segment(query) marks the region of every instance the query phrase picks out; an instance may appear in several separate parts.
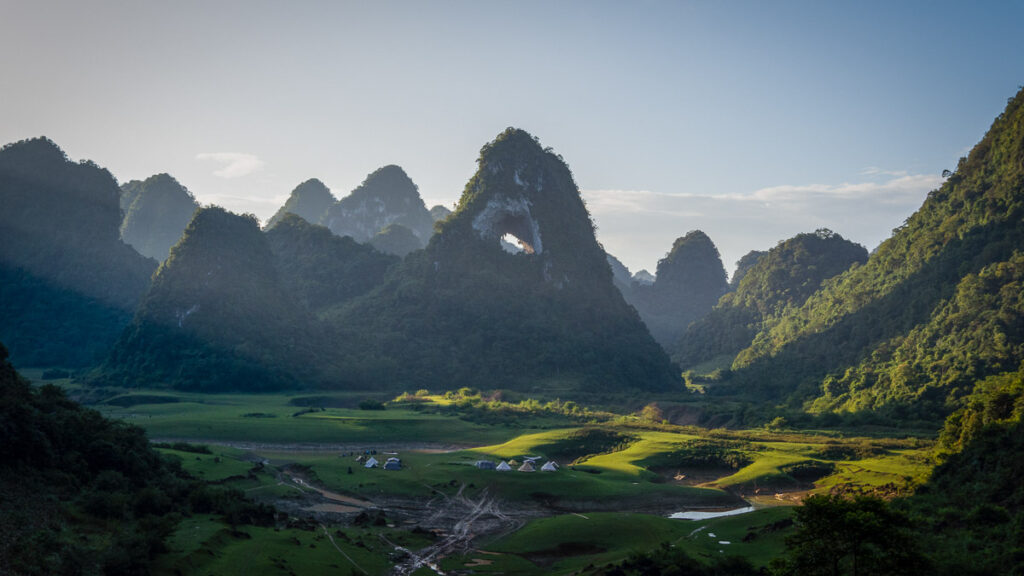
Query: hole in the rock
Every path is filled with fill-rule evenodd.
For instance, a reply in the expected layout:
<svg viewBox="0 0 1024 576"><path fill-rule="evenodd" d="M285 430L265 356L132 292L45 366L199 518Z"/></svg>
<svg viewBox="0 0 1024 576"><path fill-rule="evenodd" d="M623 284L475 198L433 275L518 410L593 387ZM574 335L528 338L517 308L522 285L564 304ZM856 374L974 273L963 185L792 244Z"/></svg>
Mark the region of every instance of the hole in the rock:
<svg viewBox="0 0 1024 576"><path fill-rule="evenodd" d="M522 243L516 236L510 233L506 233L499 240L502 249L511 254L517 254L523 252L524 250Z"/></svg>
<svg viewBox="0 0 1024 576"><path fill-rule="evenodd" d="M536 250L534 244L524 238L534 239L534 231L535 225L531 226L532 222L527 218L520 215L507 215L498 225L498 230L501 234L499 241L502 248L506 251L512 253L519 253L534 254Z"/></svg>

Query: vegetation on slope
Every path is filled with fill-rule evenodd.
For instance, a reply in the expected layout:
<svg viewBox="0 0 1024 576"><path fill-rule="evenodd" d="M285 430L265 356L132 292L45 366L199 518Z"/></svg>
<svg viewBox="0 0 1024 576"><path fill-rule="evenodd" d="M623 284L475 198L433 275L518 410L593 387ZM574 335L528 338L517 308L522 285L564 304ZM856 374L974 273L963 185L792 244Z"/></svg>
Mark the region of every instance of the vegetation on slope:
<svg viewBox="0 0 1024 576"><path fill-rule="evenodd" d="M736 290L725 295L708 315L691 326L677 346L674 358L685 368L723 356L731 357L748 346L765 323L789 307L800 306L829 278L867 260L867 251L862 247L827 229L821 229L811 233L803 233L782 242L760 257L744 272ZM744 257L749 262L750 255Z"/></svg>
<svg viewBox="0 0 1024 576"><path fill-rule="evenodd" d="M132 386L167 383L174 386L211 391L234 389L260 390L298 385L331 365L331 359L317 353L323 349L309 320L302 309L286 293L278 277L272 252L254 217L234 215L218 207L200 208L168 259L160 266L131 326L123 334L107 361L107 381Z"/></svg>
<svg viewBox="0 0 1024 576"><path fill-rule="evenodd" d="M96 363L128 320L157 263L141 256L118 238L121 218L118 186L110 173L90 162L72 163L60 148L49 139L39 138L6 145L0 152L0 239L0 337L9 345L13 360L20 365L52 365L81 366Z"/></svg>
<svg viewBox="0 0 1024 576"><path fill-rule="evenodd" d="M0 445L0 573L25 575L74 574L148 574L149 562L164 549L164 540L186 513L220 513L232 524L274 522L271 510L251 504L235 491L213 488L188 477L177 464L153 451L141 429L123 422L105 419L96 411L84 409L67 399L60 388L48 385L36 390L9 365L6 349L0 343L0 431L4 440Z"/></svg>
<svg viewBox="0 0 1024 576"><path fill-rule="evenodd" d="M938 190L932 191L920 209L869 257L868 262L829 281L800 307L791 308L764 326L751 345L735 358L733 382L744 391L763 398L789 398L796 404L816 397L815 410L850 410L881 409L936 418L957 408L978 379L1016 368L1023 359L1021 345L1020 250L1024 239L1024 89L1009 104L984 137Z"/></svg>
<svg viewBox="0 0 1024 576"><path fill-rule="evenodd" d="M529 386L576 388L586 386L667 389L679 382L673 367L613 285L605 255L594 236L593 227L568 168L556 155L541 148L532 136L511 128L483 148L477 173L468 183L456 212L444 221L426 249L410 254L384 285L367 296L337 310L334 322L344 326L357 326L378 357L389 357L401 361L380 367L380 379L400 381L405 389L474 386L523 388ZM510 255L498 244L504 234L513 234L529 245L530 251Z"/></svg>
<svg viewBox="0 0 1024 576"><path fill-rule="evenodd" d="M698 229L676 240L668 254L658 262L655 282L650 285L631 283L631 290L624 292L628 301L635 306L654 338L667 350L671 350L690 324L706 315L727 289L726 274L717 249L709 237Z"/></svg>
<svg viewBox="0 0 1024 576"><path fill-rule="evenodd" d="M318 224L336 200L330 190L319 180L314 178L301 183L293 190L283 206L266 222L265 229L271 229L276 225L288 214L293 214L312 224Z"/></svg>
<svg viewBox="0 0 1024 576"><path fill-rule="evenodd" d="M350 236L360 242L366 242L390 224L399 224L409 229L425 244L429 239L433 231L434 220L420 197L418 189L401 167L389 164L369 174L362 184L345 197L329 207L320 222L338 236Z"/></svg>
<svg viewBox="0 0 1024 576"><path fill-rule="evenodd" d="M135 248L139 253L159 261L167 259L171 246L177 243L199 205L192 194L172 177L165 173L152 176L143 181L134 180L126 183L121 187L122 193L120 203L124 214L120 229L121 239Z"/></svg>

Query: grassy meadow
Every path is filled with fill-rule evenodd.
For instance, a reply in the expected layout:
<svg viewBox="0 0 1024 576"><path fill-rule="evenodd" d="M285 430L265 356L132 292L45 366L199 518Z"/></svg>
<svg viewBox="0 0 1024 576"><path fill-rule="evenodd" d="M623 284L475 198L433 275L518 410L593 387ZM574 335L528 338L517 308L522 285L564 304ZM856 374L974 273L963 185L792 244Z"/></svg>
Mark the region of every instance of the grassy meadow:
<svg viewBox="0 0 1024 576"><path fill-rule="evenodd" d="M315 487L366 502L365 510L461 497L472 503L491 499L500 510L520 517L516 530L482 534L467 552L453 551L440 558L440 569L484 573L575 573L662 545L680 547L696 559L738 554L761 566L780 552L790 528L791 507L805 494L838 491L898 493L925 477L931 467L930 442L918 439L846 438L836 435L756 430L710 430L645 421L629 414L591 413L573 407L490 409L444 396L424 395L415 402L391 402L361 394L204 394L159 390L88 390L60 380L70 393L107 415L144 427L163 453L177 457L185 470L202 479L237 490L290 511L309 510ZM319 517L282 528L231 527L212 517L186 517L177 527L158 565L158 574L386 573L404 555L396 546L415 550L430 544L429 534L410 532L411 520L388 519L389 526L352 525L352 517ZM500 472L475 468L476 460L523 462L527 457L560 464L559 472ZM667 514L685 510L719 510L746 506L752 501L755 512L701 521L670 519ZM355 457L371 449L382 463L392 452L402 459L403 470L366 469Z"/></svg>

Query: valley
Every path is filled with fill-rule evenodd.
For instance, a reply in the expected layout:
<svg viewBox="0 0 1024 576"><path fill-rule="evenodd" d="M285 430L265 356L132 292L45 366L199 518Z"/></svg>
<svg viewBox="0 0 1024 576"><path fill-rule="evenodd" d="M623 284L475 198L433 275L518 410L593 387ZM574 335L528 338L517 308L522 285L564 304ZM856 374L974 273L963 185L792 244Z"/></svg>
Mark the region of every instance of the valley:
<svg viewBox="0 0 1024 576"><path fill-rule="evenodd" d="M808 495L841 489L844 493L906 494L926 477L931 467L932 439L860 437L831 432L708 429L649 422L632 413L577 417L537 409L507 422L481 423L480 415L459 407L458 393L412 396L407 394L382 402L357 394L202 394L141 389L109 391L81 388L67 381L68 392L85 394L103 414L144 427L160 452L180 459L183 468L200 479L239 490L287 515L287 528L276 531L253 527L231 527L215 517L196 516L181 523L154 573L273 574L346 565L355 573L404 574L436 569L441 573L570 573L623 560L631 553L656 549L665 542L698 558L733 554L762 566L782 552L784 539L792 530L791 509ZM502 472L476 468L477 461L522 463L536 457L537 472ZM669 519L674 512L738 510L750 504L754 512L701 520ZM401 458L400 471L364 467L371 455L382 463L388 457ZM539 472L540 464L550 460L561 465L557 472Z"/></svg>

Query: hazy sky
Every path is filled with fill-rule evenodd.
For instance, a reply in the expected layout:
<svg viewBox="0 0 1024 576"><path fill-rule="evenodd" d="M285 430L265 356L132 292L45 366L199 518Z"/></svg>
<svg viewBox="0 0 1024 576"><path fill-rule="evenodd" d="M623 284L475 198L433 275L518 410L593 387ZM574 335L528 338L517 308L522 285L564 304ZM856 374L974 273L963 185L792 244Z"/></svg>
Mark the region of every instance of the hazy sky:
<svg viewBox="0 0 1024 576"><path fill-rule="evenodd" d="M342 197L382 164L400 164L417 184L427 204L454 204L474 170L479 148L509 125L527 129L568 161L598 227L599 240L633 270L652 269L678 236L701 228L715 241L731 274L734 262L750 249L765 249L796 233L826 226L872 249L910 214L980 137L1024 81L1024 2L680 2L465 1L355 2L89 1L0 0L0 143L46 134L75 159L93 159L123 182L168 171L204 201L268 218L300 181L316 176Z"/></svg>

